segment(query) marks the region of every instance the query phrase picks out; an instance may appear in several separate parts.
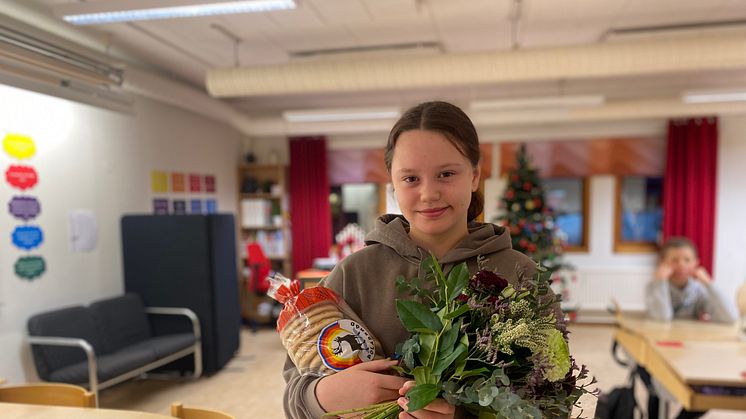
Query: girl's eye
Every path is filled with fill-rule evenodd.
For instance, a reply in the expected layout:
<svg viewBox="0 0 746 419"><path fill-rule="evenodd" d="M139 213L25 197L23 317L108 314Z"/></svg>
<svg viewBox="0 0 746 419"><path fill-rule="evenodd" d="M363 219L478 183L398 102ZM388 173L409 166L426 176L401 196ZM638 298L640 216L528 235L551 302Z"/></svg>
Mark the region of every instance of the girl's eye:
<svg viewBox="0 0 746 419"><path fill-rule="evenodd" d="M412 183L417 181L417 177L415 176L406 176L408 177L404 177L402 180L407 183Z"/></svg>
<svg viewBox="0 0 746 419"><path fill-rule="evenodd" d="M455 172L451 171L441 172L440 177L443 178L450 177L455 175Z"/></svg>

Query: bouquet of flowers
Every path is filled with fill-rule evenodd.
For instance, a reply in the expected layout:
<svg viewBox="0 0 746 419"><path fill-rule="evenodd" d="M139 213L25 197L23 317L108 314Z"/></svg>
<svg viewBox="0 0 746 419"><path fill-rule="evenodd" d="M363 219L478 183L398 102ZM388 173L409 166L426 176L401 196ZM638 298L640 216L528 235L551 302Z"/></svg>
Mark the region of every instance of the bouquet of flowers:
<svg viewBox="0 0 746 419"><path fill-rule="evenodd" d="M523 279L516 285L483 268L471 278L465 263L455 266L446 277L435 258L425 259L422 268L431 280L424 283L416 278L409 280L400 277L396 279L397 287L419 301L396 300L399 319L411 335L397 350L401 358L400 366L394 368L403 376L413 377L417 384L406 393L409 412L421 409L440 397L483 418L518 418L569 417L580 396L592 392L588 389L596 380L588 380L588 370L577 366L568 349L566 325L558 304L559 299L550 288L549 272L538 265L536 277ZM395 401L350 410L330 413L326 416L355 415L370 419L396 418L401 410Z"/></svg>

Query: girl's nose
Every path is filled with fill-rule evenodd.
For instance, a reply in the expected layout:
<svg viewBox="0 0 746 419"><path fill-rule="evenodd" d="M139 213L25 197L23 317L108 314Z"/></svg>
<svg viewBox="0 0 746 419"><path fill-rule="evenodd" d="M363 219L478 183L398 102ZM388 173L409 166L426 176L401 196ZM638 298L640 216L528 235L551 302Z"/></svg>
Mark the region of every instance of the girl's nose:
<svg viewBox="0 0 746 419"><path fill-rule="evenodd" d="M421 201L426 202L434 202L440 200L440 191L437 182L425 180L422 184L420 193L420 197Z"/></svg>

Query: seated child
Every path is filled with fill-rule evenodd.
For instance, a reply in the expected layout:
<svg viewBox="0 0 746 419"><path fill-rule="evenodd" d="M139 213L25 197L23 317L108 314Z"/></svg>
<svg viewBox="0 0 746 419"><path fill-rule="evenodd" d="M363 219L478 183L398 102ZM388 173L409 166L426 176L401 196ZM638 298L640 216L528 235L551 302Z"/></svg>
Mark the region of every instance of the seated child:
<svg viewBox="0 0 746 419"><path fill-rule="evenodd" d="M675 237L668 240L662 247L660 254L660 260L655 277L648 285L646 291L646 300L647 316L653 320L668 321L675 319L688 319L726 323L736 322L735 312L721 295L711 286L711 279L706 270L700 266L695 246L687 238ZM659 400L649 373L643 367L638 367L638 374L649 389L648 412L649 417L657 417L659 408ZM706 412L695 412L682 409L676 419L692 419L701 417Z"/></svg>

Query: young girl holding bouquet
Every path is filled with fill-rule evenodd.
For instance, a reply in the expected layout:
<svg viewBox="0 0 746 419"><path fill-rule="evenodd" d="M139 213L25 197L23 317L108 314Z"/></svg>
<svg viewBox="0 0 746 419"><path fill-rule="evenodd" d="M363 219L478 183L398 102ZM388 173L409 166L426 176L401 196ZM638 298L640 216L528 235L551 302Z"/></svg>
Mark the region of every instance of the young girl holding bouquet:
<svg viewBox="0 0 746 419"><path fill-rule="evenodd" d="M341 261L321 284L336 291L358 315L371 333L380 340L386 359L365 362L327 376L301 375L288 357L283 374L287 384L284 396L284 409L287 417L297 419L319 418L325 413L396 400L404 409L399 418L436 419L468 416L444 400L438 399L423 409L408 413L404 395L415 383L392 373L390 368L398 363L392 359L397 344L406 340L409 334L399 321L395 304L397 298L411 298L398 292L394 281L397 276L425 278L425 272L420 272L420 263L432 253L446 272L459 263L466 262L472 275L482 268L495 272L513 284L535 275L535 264L531 259L511 248L511 239L506 229L489 223L479 223L474 220L483 210L483 199L478 190L480 175L480 151L476 129L468 117L460 108L446 102L427 102L407 110L390 131L385 152L385 161L402 215L385 215L379 218L374 229L366 238L366 247Z"/></svg>

